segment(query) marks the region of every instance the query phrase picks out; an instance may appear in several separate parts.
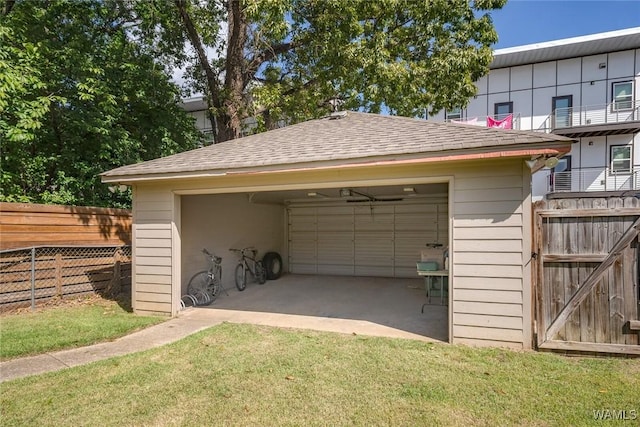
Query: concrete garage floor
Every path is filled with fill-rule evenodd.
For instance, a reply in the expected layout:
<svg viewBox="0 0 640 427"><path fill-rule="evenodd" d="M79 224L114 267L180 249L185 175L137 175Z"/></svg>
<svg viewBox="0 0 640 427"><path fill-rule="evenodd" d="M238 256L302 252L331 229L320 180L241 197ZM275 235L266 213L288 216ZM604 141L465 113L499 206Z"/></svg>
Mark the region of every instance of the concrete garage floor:
<svg viewBox="0 0 640 427"><path fill-rule="evenodd" d="M240 293L235 287L227 289L229 296L223 292L211 305L197 310L213 310L218 320L236 323L247 323L378 336L399 337L429 341L448 341L448 321L447 306L427 305L421 314L421 307L426 301L423 278L412 279L302 275L287 274L274 281L268 281L263 285L248 282L246 290Z"/></svg>

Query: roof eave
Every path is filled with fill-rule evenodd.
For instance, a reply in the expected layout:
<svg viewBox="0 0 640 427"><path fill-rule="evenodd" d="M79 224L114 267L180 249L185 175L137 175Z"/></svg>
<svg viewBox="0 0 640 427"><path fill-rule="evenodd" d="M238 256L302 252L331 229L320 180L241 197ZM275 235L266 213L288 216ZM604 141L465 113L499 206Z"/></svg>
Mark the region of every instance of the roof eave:
<svg viewBox="0 0 640 427"><path fill-rule="evenodd" d="M283 164L264 167L253 167L228 170L187 171L165 173L120 175L107 173L100 176L103 183L111 183L132 184L140 182L153 182L174 180L208 178L276 173L284 173L365 167L403 165L442 162L449 162L516 157L521 158L545 156L563 156L569 152L574 141L560 142L555 141L546 143L538 144L533 148L525 144L509 146L497 151L494 146L489 149L457 150L426 152L409 155L346 159L339 161Z"/></svg>

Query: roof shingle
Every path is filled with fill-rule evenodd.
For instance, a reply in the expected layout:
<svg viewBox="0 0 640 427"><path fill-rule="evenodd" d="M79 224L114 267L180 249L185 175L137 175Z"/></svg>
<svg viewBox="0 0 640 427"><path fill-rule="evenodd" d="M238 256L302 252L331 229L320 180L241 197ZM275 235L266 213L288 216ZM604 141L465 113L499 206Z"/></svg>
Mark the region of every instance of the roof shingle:
<svg viewBox="0 0 640 427"><path fill-rule="evenodd" d="M442 123L410 118L354 112L349 112L342 118L327 117L308 121L274 130L157 159L113 169L102 174L107 179L131 176L204 172L217 173L240 169L275 168L313 162L349 161L379 157L415 155L462 150L483 149L490 151L500 150L512 146L554 142L567 144L574 141L569 138L537 132L506 130L459 124Z"/></svg>

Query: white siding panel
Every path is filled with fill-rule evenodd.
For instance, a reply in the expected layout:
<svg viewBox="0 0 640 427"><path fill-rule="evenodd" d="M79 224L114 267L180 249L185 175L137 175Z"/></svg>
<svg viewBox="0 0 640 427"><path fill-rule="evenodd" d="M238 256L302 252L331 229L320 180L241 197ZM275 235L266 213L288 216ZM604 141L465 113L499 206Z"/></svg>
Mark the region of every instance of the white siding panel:
<svg viewBox="0 0 640 427"><path fill-rule="evenodd" d="M480 302L499 303L522 304L522 292L518 291L509 292L505 291L487 290L478 290L456 289L454 293L454 299L457 301ZM457 312L457 310L454 303L454 312Z"/></svg>
<svg viewBox="0 0 640 427"><path fill-rule="evenodd" d="M482 76L475 84L477 88L477 94L480 95L486 94L488 90L488 81L487 76Z"/></svg>
<svg viewBox="0 0 640 427"><path fill-rule="evenodd" d="M154 293L137 291L136 294L139 301L152 302L167 303L171 303L171 294L164 293L162 292L158 293Z"/></svg>
<svg viewBox="0 0 640 427"><path fill-rule="evenodd" d="M600 80L606 79L607 75L606 62L607 64L607 55L605 54L583 57L582 68L582 77L583 81ZM605 64L605 68L600 68L599 64L603 63Z"/></svg>
<svg viewBox="0 0 640 427"><path fill-rule="evenodd" d="M522 255L519 253L486 252L477 251L475 252L458 252L456 254L456 263L463 264L492 264L499 263L505 265L509 265L522 266Z"/></svg>
<svg viewBox="0 0 640 427"><path fill-rule="evenodd" d="M514 188L490 189L484 190L480 189L468 190L459 190L455 192L455 202L484 202L489 201L493 202L500 201L515 201L519 203L522 197L522 187Z"/></svg>
<svg viewBox="0 0 640 427"><path fill-rule="evenodd" d="M523 176L523 166L521 162L513 161L494 167L488 165L482 170L463 170L456 177L453 198L453 243L451 257L452 267L452 334L454 342L474 342L487 341L504 342L511 346L524 346L523 333L526 328L524 322L530 321L523 311L524 250L524 234L530 227L525 222L526 214L523 210L523 200L529 192L527 181ZM544 108L547 116L552 102L550 96Z"/></svg>
<svg viewBox="0 0 640 427"><path fill-rule="evenodd" d="M136 273L146 275L167 276L171 276L171 267L161 266L156 266L144 265L136 264Z"/></svg>
<svg viewBox="0 0 640 427"><path fill-rule="evenodd" d="M138 215L140 219L136 218L136 222L149 224L148 223L166 222L170 222L173 214L171 210L157 210L153 211L145 211L143 216L140 212Z"/></svg>
<svg viewBox="0 0 640 427"><path fill-rule="evenodd" d="M562 85L579 83L581 75L581 58L573 58L571 59L561 60L557 62L557 82L558 86Z"/></svg>
<svg viewBox="0 0 640 427"><path fill-rule="evenodd" d="M534 89L533 94L533 109L532 128L533 130L542 129L550 129L551 123L549 122L549 118L551 111L551 106L552 98L557 94L556 87L543 87ZM555 74L554 76L554 82L555 80Z"/></svg>
<svg viewBox="0 0 640 427"><path fill-rule="evenodd" d="M486 95L478 95L471 99L469 104L466 110L466 118L469 119L478 118L479 120L484 117L490 115L487 111L487 99Z"/></svg>
<svg viewBox="0 0 640 427"><path fill-rule="evenodd" d="M153 302L138 300L136 303L136 312L143 315L146 314L161 314L166 315L171 312L171 303L165 303Z"/></svg>
<svg viewBox="0 0 640 427"><path fill-rule="evenodd" d="M510 73L510 69L505 68L503 69L498 69L492 70L488 76L489 86L489 93L506 92L509 90L509 85L510 81L509 77Z"/></svg>
<svg viewBox="0 0 640 427"><path fill-rule="evenodd" d="M135 243L136 247L162 248L171 248L171 239L140 239L136 238Z"/></svg>
<svg viewBox="0 0 640 427"><path fill-rule="evenodd" d="M139 256L137 253L136 260L136 264L139 266L162 266L171 267L171 257L147 256Z"/></svg>
<svg viewBox="0 0 640 427"><path fill-rule="evenodd" d="M514 128L522 130L530 130L532 125L532 90L523 90L511 92L511 100L513 103L513 109L514 115L514 120L519 120L519 125L514 123Z"/></svg>
<svg viewBox="0 0 640 427"><path fill-rule="evenodd" d="M472 277L460 277L456 276L456 289L472 289L493 290L497 290L520 291L522 286L522 282L520 278L493 277L494 278ZM458 257L463 254L457 254Z"/></svg>
<svg viewBox="0 0 640 427"><path fill-rule="evenodd" d="M455 270L456 277L460 277L464 276L471 277L502 278L504 277L509 278L522 278L522 265L515 266L513 265L495 264L491 265L471 264L458 264L457 255L456 253Z"/></svg>
<svg viewBox="0 0 640 427"><path fill-rule="evenodd" d="M171 285L171 276L164 275L146 274L140 273L135 275L135 280L136 284L144 283L148 284Z"/></svg>
<svg viewBox="0 0 640 427"><path fill-rule="evenodd" d="M532 75L533 69L532 65L525 65L521 66L511 67L511 91L515 91L532 88Z"/></svg>
<svg viewBox="0 0 640 427"><path fill-rule="evenodd" d="M457 191L484 189L494 189L517 188L521 190L522 184L521 182L522 178L520 174L509 174L511 175L488 176L478 179L478 177L462 177L456 180L456 187Z"/></svg>
<svg viewBox="0 0 640 427"><path fill-rule="evenodd" d="M174 197L170 191L165 188L146 186L135 187L133 208L134 222L134 275L135 281L133 285L134 297L134 308L137 313L152 312L163 313L169 316L172 312L172 242L173 201Z"/></svg>
<svg viewBox="0 0 640 427"><path fill-rule="evenodd" d="M455 237L458 239L497 240L512 239L514 240L522 238L522 227L474 227L468 228L458 227L456 223Z"/></svg>
<svg viewBox="0 0 640 427"><path fill-rule="evenodd" d="M457 313L465 313L491 315L512 316L522 316L522 304L513 304L505 303L499 304L493 303L479 302L461 301L456 303Z"/></svg>
<svg viewBox="0 0 640 427"><path fill-rule="evenodd" d="M513 329L504 329L481 327L455 325L454 323L453 328L454 336L462 338L469 338L477 340L486 340L507 342L522 343L523 339L522 331Z"/></svg>
<svg viewBox="0 0 640 427"><path fill-rule="evenodd" d="M522 213L522 206L513 202L499 202L484 201L480 202L460 202L456 203L456 211L463 214L488 215L505 215L518 214Z"/></svg>
<svg viewBox="0 0 640 427"><path fill-rule="evenodd" d="M139 292L148 293L164 293L165 291L166 286L163 285L165 284L142 283L138 283L137 285L137 289Z"/></svg>
<svg viewBox="0 0 640 427"><path fill-rule="evenodd" d="M453 321L455 325L483 327L522 330L523 325L521 317L512 317L491 315L477 314L454 313L453 317Z"/></svg>
<svg viewBox="0 0 640 427"><path fill-rule="evenodd" d="M522 218L522 214L514 214L496 221L496 218L478 218L474 215L469 215L465 214L456 216L456 226L461 227L490 227L513 226L523 226Z"/></svg>
<svg viewBox="0 0 640 427"><path fill-rule="evenodd" d="M139 239L171 239L171 228L145 228L137 226L136 229L136 237Z"/></svg>
<svg viewBox="0 0 640 427"><path fill-rule="evenodd" d="M533 77L534 84L534 88L540 88L554 86L556 85L556 62L554 61L549 62L534 64Z"/></svg>
<svg viewBox="0 0 640 427"><path fill-rule="evenodd" d="M161 211L168 210L167 200L162 200L136 201L136 209L142 212L146 212ZM158 199L160 197L154 197L154 199Z"/></svg>
<svg viewBox="0 0 640 427"><path fill-rule="evenodd" d="M514 239L510 240L506 239L496 240L488 240L462 239L456 238L455 243L456 253L465 251L472 252L484 251L495 252L510 252L521 253L522 249L522 241L519 239Z"/></svg>
<svg viewBox="0 0 640 427"><path fill-rule="evenodd" d="M139 247L136 251L136 256L146 256L171 257L171 248L167 248L145 247Z"/></svg>

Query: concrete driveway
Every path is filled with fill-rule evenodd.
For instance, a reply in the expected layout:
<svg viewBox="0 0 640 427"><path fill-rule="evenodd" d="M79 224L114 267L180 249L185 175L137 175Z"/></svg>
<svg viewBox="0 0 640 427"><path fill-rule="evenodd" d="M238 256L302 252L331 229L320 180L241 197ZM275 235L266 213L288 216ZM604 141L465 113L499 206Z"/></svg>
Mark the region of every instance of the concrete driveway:
<svg viewBox="0 0 640 427"><path fill-rule="evenodd" d="M235 287L227 288L228 296L224 292L210 305L199 309L216 311L211 314L223 321L341 332L378 336L400 337L432 341L448 341L448 311L446 305L427 305L421 314L421 309L426 300L423 278L412 279L302 275L287 274L274 281L268 281L263 285L248 283L245 291L239 292Z"/></svg>

